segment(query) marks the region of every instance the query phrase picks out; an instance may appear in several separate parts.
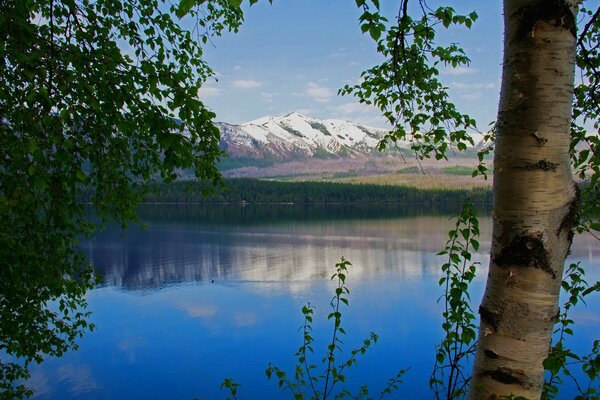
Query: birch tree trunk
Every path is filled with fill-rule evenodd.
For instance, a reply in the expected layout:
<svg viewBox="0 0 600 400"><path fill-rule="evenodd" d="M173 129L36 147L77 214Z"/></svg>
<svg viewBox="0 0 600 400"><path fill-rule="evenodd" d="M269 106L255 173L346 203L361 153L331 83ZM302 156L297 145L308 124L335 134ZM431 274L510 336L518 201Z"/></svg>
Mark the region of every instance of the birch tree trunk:
<svg viewBox="0 0 600 400"><path fill-rule="evenodd" d="M512 394L538 400L543 390L544 375L543 361L548 355L553 327L558 315L558 299L564 263L572 241L572 230L578 211L578 193L570 169L569 149L575 61L577 0L504 0L505 23L503 75L497 126L494 166L494 226L488 280L482 303L479 309L480 319L479 339L472 377L470 399L485 399Z"/></svg>

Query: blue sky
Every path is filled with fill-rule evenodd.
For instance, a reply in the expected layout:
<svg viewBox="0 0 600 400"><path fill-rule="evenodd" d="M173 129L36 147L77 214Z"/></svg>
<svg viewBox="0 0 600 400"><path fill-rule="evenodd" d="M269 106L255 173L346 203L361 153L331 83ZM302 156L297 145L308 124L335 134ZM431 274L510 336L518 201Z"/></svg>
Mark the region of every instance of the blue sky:
<svg viewBox="0 0 600 400"><path fill-rule="evenodd" d="M386 126L379 113L374 107L362 105L352 96L339 97L336 92L346 84L358 82L361 72L381 61L375 50L375 44L369 36L361 33L358 20L360 13L353 0L274 0L272 5L264 0L251 7L245 7L245 21L238 34L228 33L216 38L206 50L207 60L216 72L216 79L210 79L200 93L200 97L217 115L217 120L233 123L242 123L267 115L281 115L294 111L318 118L332 118L350 120L374 126ZM458 42L464 47L472 61L468 68L448 69L442 72L442 82L450 88L452 97L462 111L477 119L479 126L484 129L496 117L502 54L502 22L501 1L432 1L428 2L433 9L442 4L450 4L458 11L468 12L476 10L480 18L470 31L464 28L440 32L441 42ZM385 14L392 17L397 13L398 1L382 0Z"/></svg>

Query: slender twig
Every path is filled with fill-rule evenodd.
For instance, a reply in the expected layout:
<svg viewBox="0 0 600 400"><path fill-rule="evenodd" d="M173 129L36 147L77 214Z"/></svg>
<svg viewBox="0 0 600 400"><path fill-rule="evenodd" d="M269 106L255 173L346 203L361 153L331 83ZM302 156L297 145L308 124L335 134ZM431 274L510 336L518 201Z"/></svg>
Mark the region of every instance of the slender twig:
<svg viewBox="0 0 600 400"><path fill-rule="evenodd" d="M336 301L334 319L335 317L334 328L331 342L329 346L328 362L326 370L325 384L324 385L323 400L325 400L333 387L328 390L328 384L331 372L331 365L334 358L334 353L336 346L337 339L337 335L339 328L339 321L337 316L339 311L340 299L339 295L336 295ZM341 281L338 276L338 288L342 287Z"/></svg>
<svg viewBox="0 0 600 400"><path fill-rule="evenodd" d="M48 77L48 94L49 100L52 96L53 78L54 73L53 69L54 59L54 36L55 32L54 9L54 0L50 0L50 44L49 65L48 70L49 68ZM48 103L51 104L50 100Z"/></svg>
<svg viewBox="0 0 600 400"><path fill-rule="evenodd" d="M314 385L313 379L310 370L307 360L306 354L306 350L307 342L306 337L308 332L307 327L308 329L308 322L306 314L304 318L303 335L303 342L302 351L301 355L304 361L304 365L310 384L312 390L315 397L318 397L318 393Z"/></svg>

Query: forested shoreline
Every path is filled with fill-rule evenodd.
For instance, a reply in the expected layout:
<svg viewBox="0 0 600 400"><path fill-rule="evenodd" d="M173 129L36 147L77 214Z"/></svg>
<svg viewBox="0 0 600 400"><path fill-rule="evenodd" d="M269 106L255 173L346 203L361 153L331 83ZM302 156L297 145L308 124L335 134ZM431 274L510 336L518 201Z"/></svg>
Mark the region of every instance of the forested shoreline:
<svg viewBox="0 0 600 400"><path fill-rule="evenodd" d="M435 206L444 206L450 204L461 204L466 200L476 204L492 204L492 188L455 189L422 189L406 186L320 182L287 182L242 178L225 179L224 187L217 189L215 193L206 195L207 186L194 182L177 182L155 186L144 199L145 203L217 204L230 203L241 203L260 204L273 203L306 204L417 204Z"/></svg>

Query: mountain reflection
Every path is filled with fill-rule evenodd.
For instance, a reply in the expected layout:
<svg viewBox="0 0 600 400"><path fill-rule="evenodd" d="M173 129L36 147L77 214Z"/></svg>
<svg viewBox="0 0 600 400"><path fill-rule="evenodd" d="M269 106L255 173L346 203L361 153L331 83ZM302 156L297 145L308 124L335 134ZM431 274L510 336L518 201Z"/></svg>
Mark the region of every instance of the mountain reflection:
<svg viewBox="0 0 600 400"><path fill-rule="evenodd" d="M267 219L257 218L256 210L248 211L252 219L231 218L232 209L228 210L229 215L222 219L209 209L197 210L197 215L185 209L180 215L177 207L164 206L158 210L143 210L142 217L147 229L143 231L136 226L124 232L116 228L110 228L81 245L97 272L103 276L105 284L121 287L131 290L154 289L175 284L190 282L234 280L264 282L296 282L309 281L329 276L342 255L353 262L352 278L363 278L391 273L396 277L417 278L438 273L441 257L434 256L444 245L453 222L448 216L399 216L398 212L373 219L354 213L346 214L354 217L349 219L303 216L299 219L289 218L276 218L271 207ZM481 217L481 248L476 257L486 269L490 234L491 218ZM574 246L573 256L592 259L599 256L593 245Z"/></svg>

